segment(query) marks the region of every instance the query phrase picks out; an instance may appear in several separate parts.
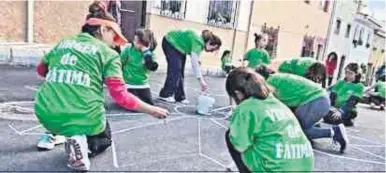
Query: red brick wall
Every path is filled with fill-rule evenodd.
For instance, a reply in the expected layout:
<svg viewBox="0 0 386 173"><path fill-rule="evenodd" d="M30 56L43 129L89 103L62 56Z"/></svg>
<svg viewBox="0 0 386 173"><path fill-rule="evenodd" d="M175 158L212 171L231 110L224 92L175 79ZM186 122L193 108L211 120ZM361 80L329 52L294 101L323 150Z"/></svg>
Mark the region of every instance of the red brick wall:
<svg viewBox="0 0 386 173"><path fill-rule="evenodd" d="M0 41L25 41L26 39L27 16L26 11L27 13L27 2L25 1L1 1L0 4L0 14L1 18L0 27Z"/></svg>
<svg viewBox="0 0 386 173"><path fill-rule="evenodd" d="M34 41L40 43L55 43L62 38L66 36L77 34L81 30L81 26L84 24L85 18L88 12L88 7L92 2L91 0L89 1L35 1L34 8Z"/></svg>

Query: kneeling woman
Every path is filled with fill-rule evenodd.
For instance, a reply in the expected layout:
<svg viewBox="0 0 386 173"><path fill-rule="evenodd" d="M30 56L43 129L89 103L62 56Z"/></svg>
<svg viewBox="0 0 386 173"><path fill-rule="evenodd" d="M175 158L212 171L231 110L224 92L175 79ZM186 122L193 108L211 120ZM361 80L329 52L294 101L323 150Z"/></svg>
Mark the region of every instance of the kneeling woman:
<svg viewBox="0 0 386 173"><path fill-rule="evenodd" d="M230 153L240 172L280 172L287 171L312 172L314 160L312 147L303 132L297 120L290 109L273 96L272 91L262 76L248 68L238 68L230 73L226 81L226 88L227 92L235 101L238 104L234 111L230 121L229 130L226 134L226 142Z"/></svg>
<svg viewBox="0 0 386 173"><path fill-rule="evenodd" d="M329 113L330 107L330 102L327 91L318 84L303 77L291 74L285 73L269 74L269 72L265 66L260 66L255 70L267 79L267 83L275 88L275 95L280 101L293 110L302 128L306 135L310 140L320 138L331 138L335 141L340 144L340 152L343 153L347 146L348 141L344 125L342 124L333 126L332 128L320 128L315 126L321 119Z"/></svg>
<svg viewBox="0 0 386 173"><path fill-rule="evenodd" d="M94 156L102 152L111 145L112 139L111 131L105 115L103 84L105 84L113 98L119 105L127 109L139 111L148 113L158 118L165 118L168 112L164 109L146 104L134 96L127 92L122 76L121 62L118 53L111 48L114 45L121 45L126 42L113 18L102 10L95 8L97 10L90 10L86 23L82 28L82 32L76 36L64 39L48 53L38 65L38 74L46 78L45 82L41 85L36 95L35 102L35 109L36 115L43 126L53 134L66 136L68 138L65 144L65 149L68 155L68 166L73 169L80 170L90 170L90 164L89 156Z"/></svg>

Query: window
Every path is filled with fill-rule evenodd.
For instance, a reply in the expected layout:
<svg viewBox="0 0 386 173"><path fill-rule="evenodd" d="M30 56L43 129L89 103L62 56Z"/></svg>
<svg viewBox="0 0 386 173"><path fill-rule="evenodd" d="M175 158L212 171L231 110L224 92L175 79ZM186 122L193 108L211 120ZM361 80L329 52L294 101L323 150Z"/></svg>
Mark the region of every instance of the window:
<svg viewBox="0 0 386 173"><path fill-rule="evenodd" d="M160 15L174 18L179 19L183 19L185 18L186 4L187 2L184 0L163 0L159 1L155 1L155 8L159 9L160 10L159 13Z"/></svg>
<svg viewBox="0 0 386 173"><path fill-rule="evenodd" d="M351 26L352 25L348 24L347 25L345 36L347 38L349 38L350 34Z"/></svg>
<svg viewBox="0 0 386 173"><path fill-rule="evenodd" d="M359 32L358 45L362 45L363 44L363 40L364 30L362 27Z"/></svg>
<svg viewBox="0 0 386 173"><path fill-rule="evenodd" d="M324 12L328 12L329 6L329 2L330 4L329 0L325 0L324 3L323 10Z"/></svg>
<svg viewBox="0 0 386 173"><path fill-rule="evenodd" d="M315 37L309 36L304 36L303 41L303 43L301 55L303 57L313 57L315 52L314 51L314 45Z"/></svg>
<svg viewBox="0 0 386 173"><path fill-rule="evenodd" d="M341 24L341 20L338 19L336 22L336 25L334 33L337 35L339 35Z"/></svg>
<svg viewBox="0 0 386 173"><path fill-rule="evenodd" d="M268 42L266 48L266 50L270 56L271 59L275 59L277 55L277 51L278 39L280 27L275 28L273 27L267 27L266 23L265 23L262 28L262 33L264 33L268 35Z"/></svg>
<svg viewBox="0 0 386 173"><path fill-rule="evenodd" d="M305 3L310 4L310 0L304 0Z"/></svg>
<svg viewBox="0 0 386 173"><path fill-rule="evenodd" d="M317 47L316 60L320 60L319 59L321 56L323 45L322 44L318 44Z"/></svg>
<svg viewBox="0 0 386 173"><path fill-rule="evenodd" d="M224 1L219 1L211 0L209 3L209 11L207 19L207 23L210 25L217 26L217 27L234 28L236 24L236 17L239 4L239 1L232 1L228 0Z"/></svg>
<svg viewBox="0 0 386 173"><path fill-rule="evenodd" d="M369 48L370 46L370 37L371 33L369 30L367 37L366 48Z"/></svg>

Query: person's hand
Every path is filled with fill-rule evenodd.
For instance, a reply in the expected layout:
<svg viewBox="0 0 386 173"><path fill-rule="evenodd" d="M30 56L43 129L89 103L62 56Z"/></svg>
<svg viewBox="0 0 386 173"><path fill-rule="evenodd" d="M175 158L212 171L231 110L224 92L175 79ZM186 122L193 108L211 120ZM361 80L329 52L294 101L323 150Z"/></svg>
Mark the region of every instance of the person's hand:
<svg viewBox="0 0 386 173"><path fill-rule="evenodd" d="M154 106L152 106L150 111L149 114L156 118L163 119L167 117L169 113L168 110L165 109L160 107Z"/></svg>
<svg viewBox="0 0 386 173"><path fill-rule="evenodd" d="M199 82L201 87L201 91L206 92L208 92L209 89L207 83L202 79L200 79Z"/></svg>

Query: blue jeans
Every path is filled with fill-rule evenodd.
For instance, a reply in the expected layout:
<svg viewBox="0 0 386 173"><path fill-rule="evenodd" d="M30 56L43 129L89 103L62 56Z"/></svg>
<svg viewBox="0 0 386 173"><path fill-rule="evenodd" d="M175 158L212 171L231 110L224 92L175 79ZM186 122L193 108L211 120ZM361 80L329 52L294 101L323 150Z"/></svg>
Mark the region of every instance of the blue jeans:
<svg viewBox="0 0 386 173"><path fill-rule="evenodd" d="M186 99L185 93L184 90L184 74L186 58L186 55L180 52L164 38L163 39L162 44L162 48L167 60L167 76L163 87L160 92L160 97L170 97L174 95L176 101L181 101L185 99Z"/></svg>
<svg viewBox="0 0 386 173"><path fill-rule="evenodd" d="M331 129L321 128L319 128L315 127L315 124L320 121L323 117L324 116L328 114L330 105L330 101L328 97L320 97L307 103L302 105L298 106L295 112L295 114L304 132L309 139L314 139L318 138L331 137Z"/></svg>

